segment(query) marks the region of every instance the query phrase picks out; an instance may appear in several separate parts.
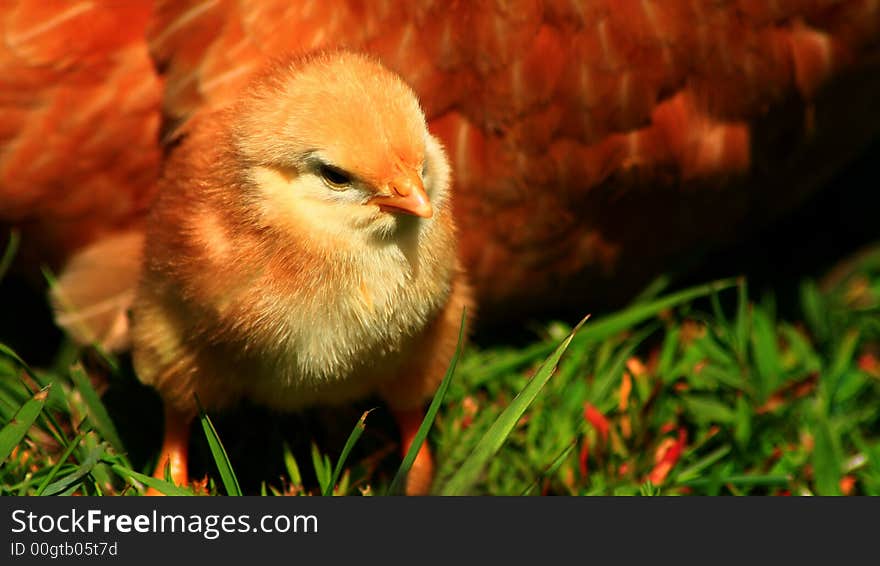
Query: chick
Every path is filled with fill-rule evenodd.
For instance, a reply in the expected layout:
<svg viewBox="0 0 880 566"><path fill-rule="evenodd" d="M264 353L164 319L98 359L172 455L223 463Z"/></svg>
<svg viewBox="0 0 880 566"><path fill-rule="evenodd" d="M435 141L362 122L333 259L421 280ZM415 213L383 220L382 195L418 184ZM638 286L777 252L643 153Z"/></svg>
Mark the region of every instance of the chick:
<svg viewBox="0 0 880 566"><path fill-rule="evenodd" d="M143 269L132 312L131 334L135 369L140 379L156 388L165 402L165 440L156 473L161 476L168 462L175 482L186 482L187 427L196 412L195 395L206 409L221 410L244 398L282 411L317 404L342 403L377 392L397 416L406 450L421 419L423 403L436 389L454 352L463 308L472 313L471 291L458 260L449 189L450 169L441 144L430 134L415 94L401 79L368 56L337 49L272 64L247 87L230 106L196 115L182 133L182 140L167 162L158 197L148 219ZM424 493L429 487L433 465L426 447L420 453L407 484L408 493Z"/></svg>

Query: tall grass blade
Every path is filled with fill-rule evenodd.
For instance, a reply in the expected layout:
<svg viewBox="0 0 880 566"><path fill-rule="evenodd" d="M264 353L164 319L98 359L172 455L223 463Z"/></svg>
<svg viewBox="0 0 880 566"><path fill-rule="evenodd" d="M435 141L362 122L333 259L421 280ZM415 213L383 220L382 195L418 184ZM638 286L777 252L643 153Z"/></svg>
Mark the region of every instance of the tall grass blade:
<svg viewBox="0 0 880 566"><path fill-rule="evenodd" d="M860 333L858 329L853 329L846 332L836 348L831 363L830 368L822 375L821 384L824 394L825 409L827 410L833 402L842 377L846 371L852 364L859 343Z"/></svg>
<svg viewBox="0 0 880 566"><path fill-rule="evenodd" d="M671 275L664 273L652 280L631 302L633 304L641 303L649 301L661 294L671 284L672 280Z"/></svg>
<svg viewBox="0 0 880 566"><path fill-rule="evenodd" d="M24 360L14 351L10 348L4 344L0 343L0 354L2 354L14 361L32 377L36 378L36 374Z"/></svg>
<svg viewBox="0 0 880 566"><path fill-rule="evenodd" d="M544 362L533 377L499 416L462 464L460 468L449 480L440 493L444 495L464 495L477 479L486 463L496 454L527 409L535 399L554 372L562 356L578 331L589 317L586 317L575 327L569 335Z"/></svg>
<svg viewBox="0 0 880 566"><path fill-rule="evenodd" d="M48 474L43 479L34 494L38 496L43 495L46 489L58 473L61 468L79 444L85 435L85 432L80 432L68 446L65 451L50 470Z"/></svg>
<svg viewBox="0 0 880 566"><path fill-rule="evenodd" d="M577 335L577 341L600 341L626 330L656 315L662 311L701 297L735 286L736 281L732 279L725 279L683 290L653 301L646 303L634 305L620 312L597 319Z"/></svg>
<svg viewBox="0 0 880 566"><path fill-rule="evenodd" d="M830 425L825 415L819 415L814 426L814 447L812 457L816 493L820 495L840 495L840 481L842 474L841 460L835 446Z"/></svg>
<svg viewBox="0 0 880 566"><path fill-rule="evenodd" d="M665 310L675 307L701 297L730 288L737 284L737 279L722 279L702 285L689 288L649 302L634 304L620 312L596 319L578 335L576 342L600 342L621 332L625 331ZM543 356L549 355L554 350L554 344L540 343L528 347L510 358L503 364L497 364L481 373L477 379L472 380L472 385L478 385L510 372Z"/></svg>
<svg viewBox="0 0 880 566"><path fill-rule="evenodd" d="M331 482L332 474L329 461L320 451L317 445L313 442L311 445L311 454L314 471L322 493L328 490Z"/></svg>
<svg viewBox="0 0 880 566"><path fill-rule="evenodd" d="M777 338L773 322L764 308L755 306L752 313L752 359L757 370L756 374L758 378L757 389L761 400L765 400L781 381L782 375L782 364L778 347L776 342Z"/></svg>
<svg viewBox="0 0 880 566"><path fill-rule="evenodd" d="M732 425L736 419L736 414L734 410L719 400L707 395L681 395L681 399L686 410L698 424L705 425L711 424Z"/></svg>
<svg viewBox="0 0 880 566"><path fill-rule="evenodd" d="M241 496L242 492L237 479L222 443L212 422L199 402L199 417L211 452L226 491L228 496Z"/></svg>
<svg viewBox="0 0 880 566"><path fill-rule="evenodd" d="M0 431L0 463L4 463L14 449L23 439L40 414L42 410L49 393L49 386L42 389L20 407L10 422L5 425Z"/></svg>
<svg viewBox="0 0 880 566"><path fill-rule="evenodd" d="M125 453L124 446L113 422L104 404L93 387L89 378L81 364L76 362L70 369L70 375L74 384L79 391L88 410L88 415L102 437L110 442L115 451L120 455Z"/></svg>
<svg viewBox="0 0 880 566"><path fill-rule="evenodd" d="M288 444L285 442L283 445L283 458L286 470L287 470L289 480L293 486L301 486L302 482L301 475L298 464Z"/></svg>
<svg viewBox="0 0 880 566"><path fill-rule="evenodd" d="M407 476L422 445L425 441L449 387L463 347L465 327L467 312L463 308L457 345L455 351L442 381L435 394L423 420L408 451L394 477L387 491L389 495L401 494Z"/></svg>
<svg viewBox="0 0 880 566"><path fill-rule="evenodd" d="M170 482L152 477L135 471L119 464L110 464L112 469L121 476L129 478L134 480L169 496L193 496L194 494L191 490L176 485Z"/></svg>
<svg viewBox="0 0 880 566"><path fill-rule="evenodd" d="M558 455L554 458L550 465L541 473L537 476L521 494L521 496L529 496L533 490L537 488L542 481L556 472L561 466L577 444L577 437Z"/></svg>
<svg viewBox="0 0 880 566"><path fill-rule="evenodd" d="M824 342L828 338L829 334L828 314L826 302L815 282L810 279L801 284L800 290L801 306L806 320L814 335L820 342Z"/></svg>
<svg viewBox="0 0 880 566"><path fill-rule="evenodd" d="M19 247L20 237L19 231L13 228L10 232L8 241L2 257L0 260L0 280L3 279L16 255Z"/></svg>
<svg viewBox="0 0 880 566"><path fill-rule="evenodd" d="M104 455L104 444L102 443L94 447L89 453L81 465L71 474L49 485L45 490L43 495L54 495L65 492L71 488L76 488L80 483L84 477L91 473Z"/></svg>
<svg viewBox="0 0 880 566"><path fill-rule="evenodd" d="M737 293L738 297L737 304L737 311L735 323L736 347L741 359L740 362L745 364L748 354L749 335L751 324L749 308L747 283L745 279L737 280Z"/></svg>
<svg viewBox="0 0 880 566"><path fill-rule="evenodd" d="M698 478L702 472L731 452L731 446L726 443L692 465L683 470L676 476L675 481L679 483L684 482Z"/></svg>
<svg viewBox="0 0 880 566"><path fill-rule="evenodd" d="M651 324L626 342L614 356L610 362L597 373L589 392L588 400L595 405L600 406L602 411L606 411L616 405L616 400L612 399L610 395L614 385L618 384L623 375L627 359L631 357L638 346L656 330L656 325ZM612 406L605 406L610 402Z"/></svg>
<svg viewBox="0 0 880 566"><path fill-rule="evenodd" d="M345 463L351 450L364 431L365 427L365 419L371 411L365 411L361 416L349 436L344 446L333 472L331 480L324 489L323 496L330 496L338 482L342 472Z"/></svg>

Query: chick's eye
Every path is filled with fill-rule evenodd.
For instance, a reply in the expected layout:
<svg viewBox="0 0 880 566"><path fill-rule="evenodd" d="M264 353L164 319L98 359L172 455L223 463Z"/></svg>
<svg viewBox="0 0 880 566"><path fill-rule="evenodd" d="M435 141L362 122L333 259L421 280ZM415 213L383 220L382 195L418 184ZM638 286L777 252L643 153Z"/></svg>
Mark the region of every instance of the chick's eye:
<svg viewBox="0 0 880 566"><path fill-rule="evenodd" d="M344 171L336 167L325 164L321 164L318 169L318 173L328 186L336 190L345 190L352 184L352 177Z"/></svg>

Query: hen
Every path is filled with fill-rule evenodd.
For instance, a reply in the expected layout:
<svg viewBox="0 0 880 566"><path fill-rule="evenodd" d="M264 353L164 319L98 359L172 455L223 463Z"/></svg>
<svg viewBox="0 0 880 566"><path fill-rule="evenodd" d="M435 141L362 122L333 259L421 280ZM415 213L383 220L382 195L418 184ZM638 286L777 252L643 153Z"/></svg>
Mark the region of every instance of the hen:
<svg viewBox="0 0 880 566"><path fill-rule="evenodd" d="M58 260L109 232L139 227L158 180L160 115L166 139L198 109L224 104L270 56L341 44L373 53L414 87L424 106L431 130L448 149L452 165L463 258L480 300L483 321L509 317L552 306L578 306L631 292L670 261L693 250L729 240L799 202L863 148L880 131L878 53L880 9L874 0L720 0L523 0L512 2L331 2L272 0L250 3L229 0L135 1L123 3L9 2L2 9L0 132L0 220L25 227L33 255ZM157 68L150 69L147 48Z"/></svg>

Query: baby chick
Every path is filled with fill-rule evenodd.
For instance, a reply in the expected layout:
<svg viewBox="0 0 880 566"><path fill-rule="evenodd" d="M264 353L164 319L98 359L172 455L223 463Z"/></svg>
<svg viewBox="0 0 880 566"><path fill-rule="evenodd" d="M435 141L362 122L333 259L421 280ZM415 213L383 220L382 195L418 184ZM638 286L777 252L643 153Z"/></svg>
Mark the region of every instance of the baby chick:
<svg viewBox="0 0 880 566"><path fill-rule="evenodd" d="M342 403L377 392L397 416L406 451L421 420L423 404L440 383L455 348L463 308L472 313L470 289L458 260L449 189L450 168L441 145L427 130L424 115L412 90L397 76L368 56L337 49L272 64L228 107L198 114L188 123L165 168L158 197L148 219L143 270L132 313L133 360L139 379L159 390L166 410L165 440L156 472L161 477L167 462L176 483L186 482L187 427L196 413L195 396L209 410L221 410L244 398L283 411L315 404ZM429 451L422 449L407 484L408 493L425 493L433 473Z"/></svg>

